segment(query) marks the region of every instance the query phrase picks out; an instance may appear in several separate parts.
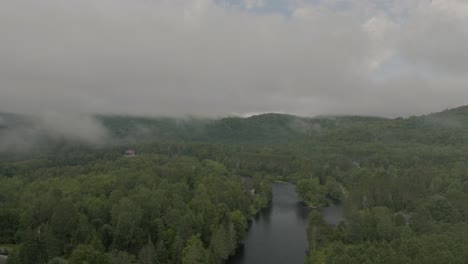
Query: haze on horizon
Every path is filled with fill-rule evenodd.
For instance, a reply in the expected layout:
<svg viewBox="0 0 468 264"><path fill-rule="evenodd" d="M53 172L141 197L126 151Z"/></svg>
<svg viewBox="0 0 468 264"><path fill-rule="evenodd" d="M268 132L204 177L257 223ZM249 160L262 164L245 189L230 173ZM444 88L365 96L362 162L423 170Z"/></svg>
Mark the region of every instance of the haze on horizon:
<svg viewBox="0 0 468 264"><path fill-rule="evenodd" d="M323 114L358 114L390 117L414 115L437 111L466 104L468 96L468 51L468 2L460 0L250 0L237 1L219 0L19 0L1 0L0 5L0 112L8 112L58 116L91 113L180 116L222 116L247 113L280 112L312 116Z"/></svg>

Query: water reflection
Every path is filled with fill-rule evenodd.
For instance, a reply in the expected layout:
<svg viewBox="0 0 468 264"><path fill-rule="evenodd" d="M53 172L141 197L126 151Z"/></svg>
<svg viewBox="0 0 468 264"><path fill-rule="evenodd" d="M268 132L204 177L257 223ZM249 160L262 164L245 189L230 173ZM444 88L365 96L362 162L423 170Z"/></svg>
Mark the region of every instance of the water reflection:
<svg viewBox="0 0 468 264"><path fill-rule="evenodd" d="M306 231L308 215L312 209L301 203L296 193L294 185L286 183L276 183L272 185L273 191L273 198L272 205L268 208L263 210L253 218L246 236L242 244L237 251L236 255L227 262L230 264L260 264L264 263L273 264L300 264L304 263L308 246ZM343 211L342 206L338 204L319 209L323 213L325 221L333 225L338 225L343 218Z"/></svg>
<svg viewBox="0 0 468 264"><path fill-rule="evenodd" d="M312 209L310 207L306 207L303 202L297 202L296 205L296 211L298 219L307 220L309 214Z"/></svg>
<svg viewBox="0 0 468 264"><path fill-rule="evenodd" d="M288 263L292 264L304 262L308 245L306 235L307 216L311 210L301 204L296 194L294 185L285 183L275 183L273 186L273 199L271 207L260 212L253 220L246 237L243 242L243 247L239 248L237 254L228 262L232 264L251 264L266 263L273 264Z"/></svg>

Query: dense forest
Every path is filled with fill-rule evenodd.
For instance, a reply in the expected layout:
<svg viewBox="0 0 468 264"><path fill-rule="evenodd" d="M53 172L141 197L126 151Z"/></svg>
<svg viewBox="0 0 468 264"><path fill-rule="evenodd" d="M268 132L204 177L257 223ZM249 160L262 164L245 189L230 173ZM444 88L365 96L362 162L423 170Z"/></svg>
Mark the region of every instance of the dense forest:
<svg viewBox="0 0 468 264"><path fill-rule="evenodd" d="M468 257L468 114L468 106L423 116L391 119L372 117L346 116L306 118L280 114L267 114L244 118L233 117L215 120L191 118L180 119L121 116L95 116L108 133L103 143L95 144L50 134L31 117L2 113L0 138L23 137L33 137L26 146L18 147L12 144L0 149L0 250L9 256L7 264L86 263L90 264L121 263L222 263L234 253L247 228L249 219L271 201L271 182L281 180L296 183L299 195L310 206L321 207L329 203L342 203L345 208L345 220L337 226L327 225L319 211L311 211L307 232L310 247L307 263L466 263ZM129 149L135 150L136 155L124 154Z"/></svg>

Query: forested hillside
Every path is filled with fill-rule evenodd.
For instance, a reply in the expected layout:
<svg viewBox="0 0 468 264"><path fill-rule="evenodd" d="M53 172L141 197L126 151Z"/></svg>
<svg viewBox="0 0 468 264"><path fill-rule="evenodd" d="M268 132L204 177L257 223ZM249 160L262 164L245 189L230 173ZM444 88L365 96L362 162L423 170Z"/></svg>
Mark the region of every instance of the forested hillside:
<svg viewBox="0 0 468 264"><path fill-rule="evenodd" d="M102 143L90 143L51 134L32 118L3 113L0 125L0 208L0 247L9 248L9 263L27 264L56 263L222 263L233 253L247 226L248 219L260 209L268 205L271 198L270 183L275 180L284 180L296 183L298 192L307 204L319 207L331 202L342 202L346 209L346 220L337 227L327 225L318 211L311 212L308 234L310 245L309 263L466 263L468 250L468 107L463 107L418 117L390 119L371 117L347 116L307 118L278 114L267 114L244 118L233 117L216 120L191 118L184 119L101 116L95 117L109 133ZM12 135L29 136L24 145L6 144ZM136 156L125 156L125 150L135 150Z"/></svg>

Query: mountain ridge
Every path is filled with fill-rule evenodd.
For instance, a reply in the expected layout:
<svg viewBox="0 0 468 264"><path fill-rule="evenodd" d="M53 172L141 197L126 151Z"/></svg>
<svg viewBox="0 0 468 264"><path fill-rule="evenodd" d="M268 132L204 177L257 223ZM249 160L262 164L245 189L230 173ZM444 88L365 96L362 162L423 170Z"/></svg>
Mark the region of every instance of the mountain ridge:
<svg viewBox="0 0 468 264"><path fill-rule="evenodd" d="M217 143L253 143L268 144L285 143L320 140L333 142L342 141L351 143L362 142L396 143L401 142L415 142L423 144L454 144L463 140L468 140L468 106L462 106L435 113L405 118L386 118L382 117L350 115L330 116L302 117L289 114L275 113L268 113L244 117L226 117L218 119L198 118L143 117L115 115L96 115L97 125L103 127L106 131L105 143L132 144L139 142L158 141L171 141L184 140ZM60 133L50 134L50 129L42 127L48 125L25 115L6 113L0 113L0 152L3 145L8 145L8 141L28 142L40 139L53 142L60 141L77 141L76 139Z"/></svg>

